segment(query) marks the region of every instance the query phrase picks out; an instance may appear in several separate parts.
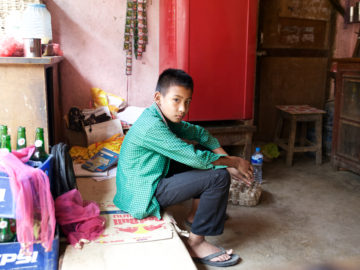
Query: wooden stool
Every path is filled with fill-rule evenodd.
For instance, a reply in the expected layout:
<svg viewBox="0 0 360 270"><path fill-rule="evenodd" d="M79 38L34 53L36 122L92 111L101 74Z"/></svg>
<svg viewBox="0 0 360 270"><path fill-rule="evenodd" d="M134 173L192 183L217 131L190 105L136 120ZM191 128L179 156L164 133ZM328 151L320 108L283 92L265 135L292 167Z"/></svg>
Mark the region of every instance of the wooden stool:
<svg viewBox="0 0 360 270"><path fill-rule="evenodd" d="M275 132L275 143L287 152L286 160L286 164L290 166L292 165L293 157L294 152L316 152L316 164L320 165L322 161L322 114L326 113L325 111L311 107L308 105L277 105L276 107L278 110L278 119ZM316 141L312 142L306 139L306 130L308 122L315 122L315 133ZM284 118L290 120L290 124L289 139L281 139L281 133L283 126L283 122ZM301 122L301 127L300 146L295 146L297 122Z"/></svg>

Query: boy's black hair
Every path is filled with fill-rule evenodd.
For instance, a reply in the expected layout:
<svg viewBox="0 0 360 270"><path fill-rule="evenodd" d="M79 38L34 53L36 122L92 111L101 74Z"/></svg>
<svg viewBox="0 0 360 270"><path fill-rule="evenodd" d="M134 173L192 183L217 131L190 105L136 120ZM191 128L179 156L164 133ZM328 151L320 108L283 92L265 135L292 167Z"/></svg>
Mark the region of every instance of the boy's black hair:
<svg viewBox="0 0 360 270"><path fill-rule="evenodd" d="M178 69L165 69L160 75L157 83L156 90L156 91L161 93L164 97L171 86L181 86L192 91L193 91L193 81L190 75L185 72L185 71Z"/></svg>

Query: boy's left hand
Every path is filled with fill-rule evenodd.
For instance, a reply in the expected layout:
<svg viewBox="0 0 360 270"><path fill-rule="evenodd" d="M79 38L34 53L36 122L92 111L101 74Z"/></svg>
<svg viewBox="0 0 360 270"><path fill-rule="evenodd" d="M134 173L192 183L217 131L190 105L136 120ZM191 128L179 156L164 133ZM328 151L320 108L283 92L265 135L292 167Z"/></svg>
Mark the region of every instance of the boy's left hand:
<svg viewBox="0 0 360 270"><path fill-rule="evenodd" d="M251 178L245 176L238 170L234 168L230 167L227 168L227 169L230 174L232 179L236 179L235 180L244 182L247 186L250 186L254 180L252 176ZM250 164L249 166L251 166Z"/></svg>
<svg viewBox="0 0 360 270"><path fill-rule="evenodd" d="M253 181L254 181L253 172L253 167L250 163L250 162L244 159L237 156L229 156L226 152L222 147L220 147L213 150L214 153L219 154L227 155L227 161L226 163L224 159L217 165L228 165L227 169L233 179L244 182L246 185L250 186ZM231 165L229 164L225 164L230 161ZM220 159L218 161L222 159L220 157ZM224 163L222 164L223 161Z"/></svg>

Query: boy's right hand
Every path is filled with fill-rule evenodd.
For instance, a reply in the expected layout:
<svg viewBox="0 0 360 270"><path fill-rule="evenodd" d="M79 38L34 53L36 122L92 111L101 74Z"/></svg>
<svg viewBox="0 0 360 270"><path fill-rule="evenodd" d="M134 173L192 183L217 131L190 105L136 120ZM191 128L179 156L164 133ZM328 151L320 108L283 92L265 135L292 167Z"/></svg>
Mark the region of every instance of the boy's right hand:
<svg viewBox="0 0 360 270"><path fill-rule="evenodd" d="M253 182L253 167L250 163L250 162L242 158L235 156L222 156L217 160L212 163L212 164L217 165L223 165L228 166L228 170L233 178L241 180L244 182L249 185Z"/></svg>
<svg viewBox="0 0 360 270"><path fill-rule="evenodd" d="M244 182L250 186L253 181L253 167L250 163L250 162L244 159L239 157L234 156L232 157L235 161L235 165L232 169L236 169L237 173L236 177Z"/></svg>
<svg viewBox="0 0 360 270"><path fill-rule="evenodd" d="M237 169L249 180L253 179L253 167L250 162L242 158L238 157L239 161L239 163Z"/></svg>
<svg viewBox="0 0 360 270"><path fill-rule="evenodd" d="M230 167L227 168L227 169L230 174L232 179L243 182L244 183L248 186L250 186L253 181L253 179L248 179L241 174L237 169Z"/></svg>

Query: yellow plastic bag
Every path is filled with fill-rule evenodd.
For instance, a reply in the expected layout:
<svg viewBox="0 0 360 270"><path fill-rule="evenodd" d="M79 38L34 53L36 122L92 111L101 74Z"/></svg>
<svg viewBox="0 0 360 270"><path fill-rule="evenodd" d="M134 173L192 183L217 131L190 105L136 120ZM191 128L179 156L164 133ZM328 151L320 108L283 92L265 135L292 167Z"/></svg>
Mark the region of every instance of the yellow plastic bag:
<svg viewBox="0 0 360 270"><path fill-rule="evenodd" d="M120 109L125 108L126 104L125 100L121 97L110 93L108 93L99 88L91 88L91 93L95 108L102 106L108 106L110 111L112 115L116 116L116 115Z"/></svg>
<svg viewBox="0 0 360 270"><path fill-rule="evenodd" d="M125 100L121 97L110 93L107 93L108 101L108 105L111 112L117 114L120 109L125 108L126 104Z"/></svg>
<svg viewBox="0 0 360 270"><path fill-rule="evenodd" d="M91 93L95 108L102 106L108 106L108 101L106 92L99 88L91 88Z"/></svg>

